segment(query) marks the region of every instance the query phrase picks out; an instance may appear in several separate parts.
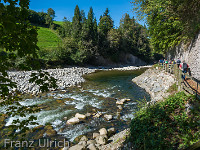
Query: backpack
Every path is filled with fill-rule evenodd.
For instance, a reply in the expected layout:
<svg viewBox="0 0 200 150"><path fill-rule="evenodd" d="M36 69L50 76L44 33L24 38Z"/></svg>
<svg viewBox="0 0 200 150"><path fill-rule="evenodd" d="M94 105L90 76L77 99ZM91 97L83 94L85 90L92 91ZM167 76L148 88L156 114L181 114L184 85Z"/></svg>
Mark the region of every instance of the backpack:
<svg viewBox="0 0 200 150"><path fill-rule="evenodd" d="M183 67L182 65L183 70L188 68L186 63L183 63Z"/></svg>
<svg viewBox="0 0 200 150"><path fill-rule="evenodd" d="M180 64L182 62L179 60L177 60L177 64Z"/></svg>

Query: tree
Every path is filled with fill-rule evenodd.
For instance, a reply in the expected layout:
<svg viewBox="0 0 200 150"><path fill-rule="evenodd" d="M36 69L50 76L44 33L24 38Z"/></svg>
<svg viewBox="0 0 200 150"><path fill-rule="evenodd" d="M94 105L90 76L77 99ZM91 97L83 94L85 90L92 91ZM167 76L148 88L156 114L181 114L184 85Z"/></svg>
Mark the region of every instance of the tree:
<svg viewBox="0 0 200 150"><path fill-rule="evenodd" d="M112 29L114 25L114 23L110 15L109 16L109 12L108 7L101 18L100 16L99 28L101 33L102 32L104 35L107 35L108 31Z"/></svg>
<svg viewBox="0 0 200 150"><path fill-rule="evenodd" d="M19 102L22 99L18 97L16 92L10 92L10 89L17 88L17 84L11 81L8 76L8 70L15 65L16 58L23 58L26 60L21 64L19 65L19 69L28 70L32 70L31 63L38 58L37 54L37 50L40 50L37 46L37 28L31 25L28 20L29 12L28 14L29 4L29 0L18 0L12 1L8 0L4 0L6 6L2 3L0 3L0 49L1 47L0 56L0 97L1 101L0 102L0 106L8 106L6 113L9 116L13 116L17 115L22 116L26 116L26 114L34 112L33 107L22 106ZM40 71L31 75L30 82L34 82L39 85L41 91L47 91L49 86L55 88L56 79L49 77L49 74L40 70ZM23 134L27 129L28 131L27 125L36 123L32 121L37 117L31 116L26 120L22 121L18 120L13 120L16 124L11 126L16 129L20 129ZM34 62L38 65L36 66L39 70L39 63ZM13 106L10 104L16 104Z"/></svg>
<svg viewBox="0 0 200 150"><path fill-rule="evenodd" d="M85 62L89 62L95 55L97 47L97 27L96 18L95 20L94 15L92 7L91 7L88 13L88 17L84 24L83 23L81 38L82 36L82 41L81 39L79 46L80 44L80 51L84 51L85 56L84 54L85 59L84 60Z"/></svg>
<svg viewBox="0 0 200 150"><path fill-rule="evenodd" d="M113 28L114 24L114 22L112 20L111 15L110 17L109 12L108 8L107 8L103 15L104 16L100 16L100 21L98 25L98 33L99 33L98 37L99 35L98 40L98 53L103 56L105 57L109 57L107 53L109 50L109 42L107 40L107 35L109 31Z"/></svg>
<svg viewBox="0 0 200 150"><path fill-rule="evenodd" d="M74 16L72 22L72 37L78 40L80 38L81 28L82 30L81 21L82 18L81 17L80 10L77 4L74 11Z"/></svg>
<svg viewBox="0 0 200 150"><path fill-rule="evenodd" d="M192 1L172 0L161 0L157 1L151 0L135 0L132 2L134 6L134 11L138 14L138 18L141 19L145 17L147 21L149 32L151 37L150 39L151 43L156 51L164 52L164 53L181 42L186 40L187 41L192 38L193 38L196 33L200 30L199 15L200 17L200 1L196 0Z"/></svg>
<svg viewBox="0 0 200 150"><path fill-rule="evenodd" d="M47 11L47 14L45 20L46 18L46 23L49 27L50 26L53 24L53 20L55 17L55 11L51 8L50 7Z"/></svg>

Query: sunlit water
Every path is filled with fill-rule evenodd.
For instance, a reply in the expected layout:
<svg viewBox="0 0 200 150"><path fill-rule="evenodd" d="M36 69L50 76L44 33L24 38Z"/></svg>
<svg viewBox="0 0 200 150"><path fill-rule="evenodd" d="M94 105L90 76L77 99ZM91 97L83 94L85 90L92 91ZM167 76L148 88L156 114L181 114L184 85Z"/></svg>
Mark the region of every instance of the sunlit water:
<svg viewBox="0 0 200 150"><path fill-rule="evenodd" d="M25 106L35 105L39 105L42 109L41 111L35 114L37 117L37 122L41 125L51 124L54 128L60 135L64 136L72 141L79 135L88 134L86 135L90 136L92 132L96 131L103 127L107 128L114 127L119 131L120 131L129 126L130 120L134 117L134 113L137 108L137 101L145 98L147 101L151 98L146 92L131 81L135 77L144 72L144 69L133 71L99 71L95 73L85 76L86 81L79 86L75 87L68 88L66 92L56 91L52 93L48 93L44 95L39 98L29 98L22 102L21 101L21 105L27 105ZM105 114L113 115L113 119L110 121L106 121L103 116L96 118L90 117L87 119L76 125L67 125L64 117L70 118L74 117L76 113L86 114L87 113L94 113L96 112L101 112ZM116 99L120 99L124 98L128 98L132 101L127 102L123 105L123 109L124 110L120 111L116 104ZM9 118L6 125L12 124L13 119L19 118L23 119L19 117Z"/></svg>

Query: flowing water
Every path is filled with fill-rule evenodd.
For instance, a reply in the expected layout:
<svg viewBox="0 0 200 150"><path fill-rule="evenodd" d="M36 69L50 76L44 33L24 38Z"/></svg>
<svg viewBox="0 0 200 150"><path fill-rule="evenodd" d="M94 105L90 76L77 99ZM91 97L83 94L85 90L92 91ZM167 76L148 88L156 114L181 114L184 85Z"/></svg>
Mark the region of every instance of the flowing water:
<svg viewBox="0 0 200 150"><path fill-rule="evenodd" d="M25 98L27 99L20 104L28 106L37 104L41 109L41 111L35 114L38 118L37 122L41 125L53 124L52 125L57 132L57 133L67 138L72 141L79 135L88 134L86 135L91 136L91 133L98 130L103 127L107 128L114 127L119 131L120 131L129 126L130 120L134 117L134 113L137 108L137 101L145 98L148 101L150 98L149 94L132 82L131 79L137 76L144 72L145 69L139 69L141 70L129 71L98 71L94 73L88 75L84 77L87 81L76 87L71 87L64 91L56 91L49 93L43 94L42 96L35 98ZM107 122L103 116L99 118L90 117L87 119L76 125L66 125L66 121L65 116L69 119L75 116L76 113L84 114L89 113L93 114L100 111L103 115L108 114L113 116L112 120L108 121ZM123 110L120 111L116 104L116 99L121 99L124 98L128 98L132 101L126 102L123 106ZM6 125L10 125L15 118L9 118Z"/></svg>

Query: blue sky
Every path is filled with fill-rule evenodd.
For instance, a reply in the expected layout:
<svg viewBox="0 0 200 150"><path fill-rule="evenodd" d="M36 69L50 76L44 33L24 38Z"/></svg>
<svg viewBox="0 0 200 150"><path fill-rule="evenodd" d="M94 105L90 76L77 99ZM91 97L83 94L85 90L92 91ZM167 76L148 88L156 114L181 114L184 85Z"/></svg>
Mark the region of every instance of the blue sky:
<svg viewBox="0 0 200 150"><path fill-rule="evenodd" d="M109 8L111 17L114 21L115 27L117 27L119 26L120 18L121 20L123 14L128 13L131 17L133 16L132 7L130 1L131 0L30 0L30 9L37 11L42 11L46 12L48 8L53 8L51 9L55 10L56 15L55 20L58 21L62 21L64 17L67 17L67 19L72 20L73 15L75 6L78 5L81 10L83 9L85 12L87 18L87 15L90 7L92 7L94 11L95 17L96 17L98 21L101 14L102 15L106 9L107 8ZM143 25L144 23L144 21L138 22Z"/></svg>

